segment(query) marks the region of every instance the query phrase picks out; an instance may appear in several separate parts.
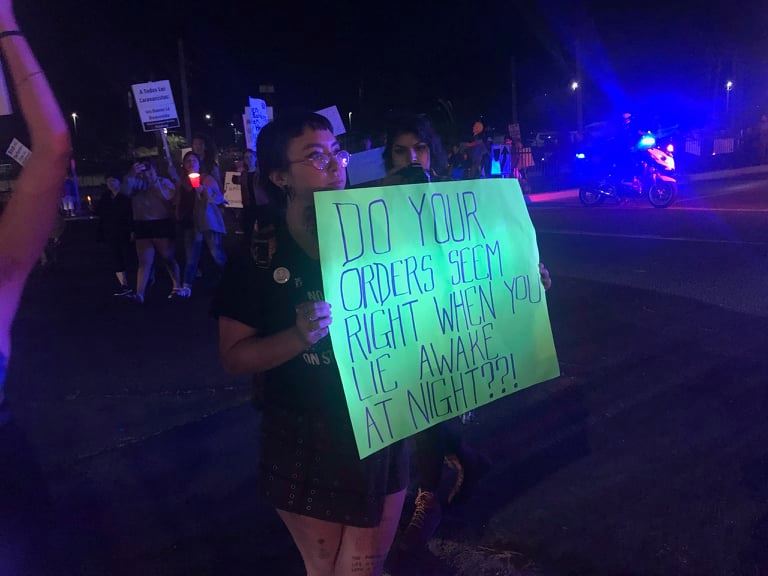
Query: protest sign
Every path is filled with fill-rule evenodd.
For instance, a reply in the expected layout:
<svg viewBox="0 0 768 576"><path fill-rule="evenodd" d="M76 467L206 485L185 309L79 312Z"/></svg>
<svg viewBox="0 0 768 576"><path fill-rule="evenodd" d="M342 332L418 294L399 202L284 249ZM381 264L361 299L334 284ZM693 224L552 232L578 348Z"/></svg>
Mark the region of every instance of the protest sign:
<svg viewBox="0 0 768 576"><path fill-rule="evenodd" d="M169 80L153 82L132 85L132 90L144 131L146 132L160 130L164 128L174 128L179 127L178 116Z"/></svg>
<svg viewBox="0 0 768 576"><path fill-rule="evenodd" d="M326 117L332 125L333 133L336 136L342 135L346 133L346 130L338 109L335 105L318 111L316 113Z"/></svg>
<svg viewBox="0 0 768 576"><path fill-rule="evenodd" d="M246 147L255 151L258 135L262 128L269 122L267 105L264 100L249 97L249 106L245 108L243 118L246 143Z"/></svg>
<svg viewBox="0 0 768 576"><path fill-rule="evenodd" d="M10 97L5 76L3 71L2 62L0 62L0 116L7 116L13 113Z"/></svg>
<svg viewBox="0 0 768 576"><path fill-rule="evenodd" d="M502 175L508 177L512 175L512 164L511 145L507 144L493 144L491 152L491 175Z"/></svg>
<svg viewBox="0 0 768 576"><path fill-rule="evenodd" d="M31 154L31 150L14 138L11 143L6 153L10 157L22 166L23 166Z"/></svg>
<svg viewBox="0 0 768 576"><path fill-rule="evenodd" d="M470 410L560 375L539 268L539 257L535 234L517 180L480 180L318 192L315 198L325 299L333 305L331 335L360 457Z"/></svg>
<svg viewBox="0 0 768 576"><path fill-rule="evenodd" d="M240 173L229 171L225 173L224 190L225 199L229 207L238 208L243 208L241 185L240 187Z"/></svg>
<svg viewBox="0 0 768 576"><path fill-rule="evenodd" d="M351 155L350 163L347 169L348 173L348 180L352 186L381 179L386 175L383 157L384 148L382 147L357 153Z"/></svg>

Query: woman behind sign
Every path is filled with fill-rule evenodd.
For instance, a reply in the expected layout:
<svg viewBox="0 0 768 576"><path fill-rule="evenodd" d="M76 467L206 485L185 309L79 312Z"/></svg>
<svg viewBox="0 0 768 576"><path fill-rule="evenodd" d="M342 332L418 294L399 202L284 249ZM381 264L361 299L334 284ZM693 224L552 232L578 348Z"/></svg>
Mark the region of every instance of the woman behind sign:
<svg viewBox="0 0 768 576"><path fill-rule="evenodd" d="M71 150L67 126L46 78L16 22L10 0L0 0L0 49L12 81L31 140L31 153L15 185L13 194L0 219L0 572L5 576L52 573L51 560L47 553L47 535L50 526L45 503L47 499L42 476L21 430L14 423L4 395L4 383L11 346L10 330L28 274L40 257L57 217L62 184L65 177ZM56 573L66 573L61 565L56 565Z"/></svg>
<svg viewBox="0 0 768 576"><path fill-rule="evenodd" d="M443 505L438 496L438 489L442 479L444 462L456 472L454 483L447 498L448 502L467 499L472 487L486 471L489 465L488 460L462 442L458 433L451 428L451 422L445 422L427 429L413 437L415 450L414 458L418 487L413 514L403 534L401 544L404 549L423 548L435 532L441 522ZM385 167L388 173L382 184L388 185L425 183L439 180L447 169L440 139L425 116L405 116L393 117L387 124L387 145L383 153ZM540 263L541 280L546 290L550 288L551 281L548 270Z"/></svg>
<svg viewBox="0 0 768 576"><path fill-rule="evenodd" d="M251 253L239 269L230 268L224 277L212 310L219 318L221 361L231 374L265 373L263 400L261 483L267 496L290 531L311 576L336 575L379 575L394 537L403 502L407 477L407 460L401 443L390 446L360 461L328 332L332 319L329 304L323 300L313 196L316 191L345 189L349 154L340 148L327 119L312 112L284 113L260 132L257 149L263 186L284 205L273 236L265 240L273 246L263 254Z"/></svg>

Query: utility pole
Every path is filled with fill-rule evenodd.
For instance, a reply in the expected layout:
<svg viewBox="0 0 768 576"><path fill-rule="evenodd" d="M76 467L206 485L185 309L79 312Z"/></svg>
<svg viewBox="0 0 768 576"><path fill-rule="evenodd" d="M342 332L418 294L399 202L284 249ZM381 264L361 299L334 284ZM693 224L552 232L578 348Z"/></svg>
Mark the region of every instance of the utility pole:
<svg viewBox="0 0 768 576"><path fill-rule="evenodd" d="M189 101L189 92L188 88L185 58L184 51L183 41L180 37L178 40L179 60L181 85L182 91L184 122L185 134L187 145L191 145L192 137L192 132Z"/></svg>
<svg viewBox="0 0 768 576"><path fill-rule="evenodd" d="M511 95L511 124L518 124L518 110L517 87L516 64L514 54L510 59L510 73Z"/></svg>
<svg viewBox="0 0 768 576"><path fill-rule="evenodd" d="M577 111L577 129L579 132L583 132L584 126L583 103L584 83L582 77L582 65L581 60L582 58L580 42L576 40L575 45L576 67L576 87L575 91Z"/></svg>

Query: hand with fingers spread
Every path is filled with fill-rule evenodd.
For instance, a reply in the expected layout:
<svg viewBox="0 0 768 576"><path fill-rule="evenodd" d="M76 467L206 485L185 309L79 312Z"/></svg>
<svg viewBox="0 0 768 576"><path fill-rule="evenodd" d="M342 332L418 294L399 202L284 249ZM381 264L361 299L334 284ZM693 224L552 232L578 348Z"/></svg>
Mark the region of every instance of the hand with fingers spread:
<svg viewBox="0 0 768 576"><path fill-rule="evenodd" d="M331 308L330 304L324 301L308 301L296 306L296 322L295 327L308 347L313 345L323 338L327 336L329 332L328 328L332 321Z"/></svg>

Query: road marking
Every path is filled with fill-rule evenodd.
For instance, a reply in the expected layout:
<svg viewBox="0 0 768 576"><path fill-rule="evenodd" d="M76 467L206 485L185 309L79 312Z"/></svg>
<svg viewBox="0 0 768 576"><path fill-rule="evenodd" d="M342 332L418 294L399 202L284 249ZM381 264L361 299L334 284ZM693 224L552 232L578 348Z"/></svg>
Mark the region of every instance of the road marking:
<svg viewBox="0 0 768 576"><path fill-rule="evenodd" d="M698 243L721 244L765 246L768 242L757 242L734 240L715 239L703 238L669 237L654 235L630 234L607 233L601 232L593 232L574 230L555 230L541 229L536 231L539 234L581 236L622 238L631 239Z"/></svg>

